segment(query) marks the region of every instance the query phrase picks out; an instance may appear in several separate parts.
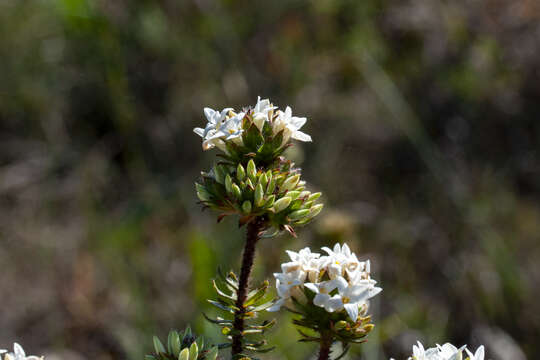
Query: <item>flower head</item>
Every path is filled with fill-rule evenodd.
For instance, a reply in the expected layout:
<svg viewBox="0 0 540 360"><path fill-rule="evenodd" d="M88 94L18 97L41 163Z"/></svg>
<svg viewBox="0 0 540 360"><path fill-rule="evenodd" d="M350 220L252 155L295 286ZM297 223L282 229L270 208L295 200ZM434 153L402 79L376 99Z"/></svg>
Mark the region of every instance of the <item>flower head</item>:
<svg viewBox="0 0 540 360"><path fill-rule="evenodd" d="M369 274L370 268L369 261L360 262L354 253L352 253L347 245L336 244L333 250L323 248L329 255L323 256L317 253L313 253L308 247L297 252L287 251L292 262L282 263L282 273L274 274L280 299L271 310L276 312L291 296L291 290L296 287L309 290L314 294L312 304L325 309L329 313L344 311L353 322L358 320L360 308L367 309L369 299L378 294L382 289L375 286L376 281L371 279ZM296 274L295 282L290 282L289 287L284 292L282 279L290 274Z"/></svg>
<svg viewBox="0 0 540 360"><path fill-rule="evenodd" d="M203 108L207 123L204 128L195 127L194 132L203 138L203 150L208 150L217 147L224 152L232 156L239 154L231 154L233 150L226 145L232 140L238 146L233 149L241 155L252 153L258 154L263 151L275 158L279 155L291 138L301 141L311 141L311 137L299 130L308 120L304 117L292 116L292 110L288 105L284 111L279 110L267 99L262 99L259 95L256 105L236 114L232 108L226 108L220 111L209 108Z"/></svg>
<svg viewBox="0 0 540 360"><path fill-rule="evenodd" d="M0 350L0 355L5 354L3 359L6 360L43 360L43 357L33 356L26 356L24 349L18 343L14 343L13 348L14 348L13 352L9 353L8 354L6 350ZM1 360L1 355L0 358Z"/></svg>
<svg viewBox="0 0 540 360"><path fill-rule="evenodd" d="M437 344L436 347L425 349L423 345L418 341L417 345L413 345L413 353L409 360L463 360L463 350L465 350L469 353L465 345L459 348L449 343L446 343L442 345ZM473 357L469 357L469 360L483 360L483 345L477 351L478 355L482 355L477 358Z"/></svg>

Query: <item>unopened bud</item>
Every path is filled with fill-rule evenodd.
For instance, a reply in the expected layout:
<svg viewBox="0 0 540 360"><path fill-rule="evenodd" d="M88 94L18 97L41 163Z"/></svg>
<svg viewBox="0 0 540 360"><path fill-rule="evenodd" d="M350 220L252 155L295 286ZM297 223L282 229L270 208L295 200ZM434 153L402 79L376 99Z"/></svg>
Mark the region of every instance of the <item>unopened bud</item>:
<svg viewBox="0 0 540 360"><path fill-rule="evenodd" d="M270 208L274 203L275 199L275 195L269 195L267 199L264 207L266 208Z"/></svg>
<svg viewBox="0 0 540 360"><path fill-rule="evenodd" d="M313 217L317 216L321 211L324 205L322 204L318 204L313 206L310 208L310 216Z"/></svg>
<svg viewBox="0 0 540 360"><path fill-rule="evenodd" d="M237 176L238 181L242 181L245 177L246 174L245 171L244 167L240 164L238 164L236 174L236 178Z"/></svg>
<svg viewBox="0 0 540 360"><path fill-rule="evenodd" d="M184 348L180 353L178 359L179 360L189 360L189 350L188 348Z"/></svg>
<svg viewBox="0 0 540 360"><path fill-rule="evenodd" d="M292 200L296 200L299 197L300 193L299 191L289 191L288 193L287 191L287 196L291 197Z"/></svg>
<svg viewBox="0 0 540 360"><path fill-rule="evenodd" d="M281 188L281 190L285 191L286 190L292 190L298 183L300 179L300 175L298 174L297 174L286 179L282 185Z"/></svg>
<svg viewBox="0 0 540 360"><path fill-rule="evenodd" d="M263 205L264 201L264 193L262 184L259 183L256 187L254 195L254 202L255 206L260 207Z"/></svg>
<svg viewBox="0 0 540 360"><path fill-rule="evenodd" d="M225 186L226 190L229 194L232 193L232 180L229 174L227 174L225 178Z"/></svg>
<svg viewBox="0 0 540 360"><path fill-rule="evenodd" d="M284 197L274 202L274 210L276 213L281 211L287 208L291 202L293 200L289 197Z"/></svg>
<svg viewBox="0 0 540 360"><path fill-rule="evenodd" d="M197 360L198 356L198 346L196 342L193 342L189 349L189 360Z"/></svg>
<svg viewBox="0 0 540 360"><path fill-rule="evenodd" d="M249 178L253 181L257 180L256 179L256 166L254 161L252 160L254 159L250 159L247 165L247 174Z"/></svg>
<svg viewBox="0 0 540 360"><path fill-rule="evenodd" d="M318 199L322 194L321 192L316 192L318 193L314 193L309 196L307 200L310 201L314 201Z"/></svg>
<svg viewBox="0 0 540 360"><path fill-rule="evenodd" d="M265 173L264 173L259 176L258 183L261 184L263 188L265 188L268 182L268 181L267 177Z"/></svg>
<svg viewBox="0 0 540 360"><path fill-rule="evenodd" d="M244 213L249 214L251 212L252 208L251 202L249 200L245 200L242 205L242 209Z"/></svg>
<svg viewBox="0 0 540 360"><path fill-rule="evenodd" d="M302 210L298 210L294 211L288 215L289 219L293 220L297 220L302 218L306 216L310 213L310 210L308 209L300 209Z"/></svg>
<svg viewBox="0 0 540 360"><path fill-rule="evenodd" d="M232 192L233 196L237 199L240 199L242 197L242 193L239 186L236 184L232 184Z"/></svg>
<svg viewBox="0 0 540 360"><path fill-rule="evenodd" d="M340 320L342 321L338 321L335 325L334 328L339 331L340 330L345 329L347 327L348 323L346 321Z"/></svg>

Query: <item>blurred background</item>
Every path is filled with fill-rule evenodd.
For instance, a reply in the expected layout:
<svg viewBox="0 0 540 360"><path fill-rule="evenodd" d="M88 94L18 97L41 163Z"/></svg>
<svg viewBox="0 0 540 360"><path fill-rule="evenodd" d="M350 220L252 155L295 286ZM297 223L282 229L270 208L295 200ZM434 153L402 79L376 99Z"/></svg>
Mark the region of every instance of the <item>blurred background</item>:
<svg viewBox="0 0 540 360"><path fill-rule="evenodd" d="M439 342L487 346L488 358L496 360L540 359L540 156L540 3L535 0L404 0L285 1L195 0L130 1L125 0L0 0L0 348L18 340L30 354L47 354L49 359L139 359L151 350L151 334L165 336L170 328L182 328L188 323L217 342L223 338L202 319L201 312L213 313L206 299L212 296L210 281L218 265L238 271L243 232L232 218L216 225L215 214L199 210L193 184L201 170L208 170L216 160L214 151L203 153L200 139L191 128L205 124L202 108L254 105L259 94L309 120L302 130L312 135L314 143L295 144L288 155L304 168L304 177L314 190L324 191L325 209L314 223L299 231L299 239L284 236L260 242L254 279L270 278L286 258L285 249L315 248L346 240L362 259L371 258L375 277L385 290L370 307L377 327L366 345L357 346L347 359L404 359L417 339L429 345ZM311 344L300 344L286 314L279 314L279 325L268 337L279 349L263 359L309 359L316 351Z"/></svg>

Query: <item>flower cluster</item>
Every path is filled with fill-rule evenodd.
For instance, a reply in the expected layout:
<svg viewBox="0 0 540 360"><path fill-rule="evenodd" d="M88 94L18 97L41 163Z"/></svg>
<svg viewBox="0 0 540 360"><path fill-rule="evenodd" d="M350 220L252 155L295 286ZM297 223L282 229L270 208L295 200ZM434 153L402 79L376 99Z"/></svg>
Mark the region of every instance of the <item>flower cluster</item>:
<svg viewBox="0 0 540 360"><path fill-rule="evenodd" d="M14 343L14 350L12 353L8 353L7 350L0 350L0 360L2 359L2 355L4 354L3 360L43 360L43 357L33 356L26 356L24 349L18 343Z"/></svg>
<svg viewBox="0 0 540 360"><path fill-rule="evenodd" d="M291 138L303 141L311 141L311 137L299 130L306 122L306 118L292 116L292 111L290 107L286 107L285 111L279 110L271 104L269 99L262 99L258 97L257 103L252 107L236 113L233 108L226 108L220 111L217 111L210 108L205 108L204 113L208 121L207 125L203 128L195 128L194 132L203 138L203 149L206 150L216 147L227 153L228 151L226 142L232 141L239 146L243 146L244 142L242 136L246 130L244 119L250 120L249 123L253 123L259 131L264 132L265 126L269 126L273 135L283 132L282 140L280 146L285 145Z"/></svg>
<svg viewBox="0 0 540 360"><path fill-rule="evenodd" d="M272 236L282 231L287 231L295 236L294 226L308 224L321 210L323 205L314 203L321 193L312 193L305 188L305 182L301 178L300 169L280 155L289 145L290 138L305 141L311 141L311 137L299 130L306 122L306 118L292 116L292 111L289 106L283 111L279 110L266 99L259 98L255 106L246 108L237 113L231 107L218 112L206 107L204 112L209 122L204 129L195 127L194 131L203 138L203 149L220 148L225 154L219 154L221 160L210 171L201 173L203 179L196 184L197 194L203 205L221 212L218 220L228 215L237 214L241 216L240 225L248 223L258 217L264 219L265 236Z"/></svg>
<svg viewBox="0 0 540 360"><path fill-rule="evenodd" d="M370 261L359 261L357 257L345 243L342 247L337 243L333 249L322 248L328 255L322 256L317 253L312 253L308 247L297 252L286 251L292 261L282 264L282 273L275 273L277 291L280 298L269 311L276 311L292 297L302 297L302 293L306 288L314 294L313 305L323 308L329 313L345 311L353 322L357 322L360 307L367 308L368 300L378 294L382 289L375 286L376 281L370 278Z"/></svg>
<svg viewBox="0 0 540 360"><path fill-rule="evenodd" d="M417 345L413 345L413 353L409 360L463 360L463 350L465 350L467 354L467 358L464 360L484 360L484 347L480 346L474 354L465 346L458 348L448 342L442 346L437 344L436 347L425 349L421 343L417 341Z"/></svg>

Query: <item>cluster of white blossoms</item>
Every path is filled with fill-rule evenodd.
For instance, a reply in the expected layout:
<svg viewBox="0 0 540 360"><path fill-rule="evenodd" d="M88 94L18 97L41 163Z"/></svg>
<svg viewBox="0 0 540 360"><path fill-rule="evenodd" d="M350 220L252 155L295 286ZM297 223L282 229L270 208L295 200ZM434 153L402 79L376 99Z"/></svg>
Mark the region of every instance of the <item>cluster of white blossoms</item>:
<svg viewBox="0 0 540 360"><path fill-rule="evenodd" d="M419 342L416 343L418 344L413 346L413 353L412 357L409 357L409 360L463 360L463 350L465 350L467 354L467 358L464 360L484 360L485 355L483 346L479 347L474 354L466 348L466 345L458 348L448 342L442 346L437 344L436 347L432 348L424 349L423 345Z"/></svg>
<svg viewBox="0 0 540 360"><path fill-rule="evenodd" d="M43 357L33 356L26 356L24 349L17 343L14 343L14 350L12 353L8 353L7 350L0 350L0 360L2 359L2 354L3 356L3 360L43 360Z"/></svg>
<svg viewBox="0 0 540 360"><path fill-rule="evenodd" d="M195 128L194 132L203 138L203 151L216 147L225 152L226 152L225 141L232 141L238 145L243 145L242 135L244 131L242 121L245 116L249 116L261 132L266 122L270 124L274 135L283 130L283 145L291 138L303 141L311 141L311 137L299 130L307 121L305 117L298 117L292 116L292 110L288 105L284 112L271 104L269 99L261 99L259 96L257 102L254 107L246 109L240 112L235 112L233 108L226 108L220 111L217 111L210 108L204 108L204 113L208 121L206 128Z"/></svg>
<svg viewBox="0 0 540 360"><path fill-rule="evenodd" d="M298 252L287 251L291 261L281 265L282 273L274 273L279 300L267 311L278 311L292 296L298 300L304 298L303 291L306 287L314 293L313 305L324 308L329 313L345 310L352 321L356 321L359 315L359 307L367 307L368 300L378 294L383 289L375 286L376 281L370 278L370 261L359 261L357 257L346 244L336 244L332 250L326 247L321 248L328 254L324 256L318 253L312 253L310 249L306 247Z"/></svg>

